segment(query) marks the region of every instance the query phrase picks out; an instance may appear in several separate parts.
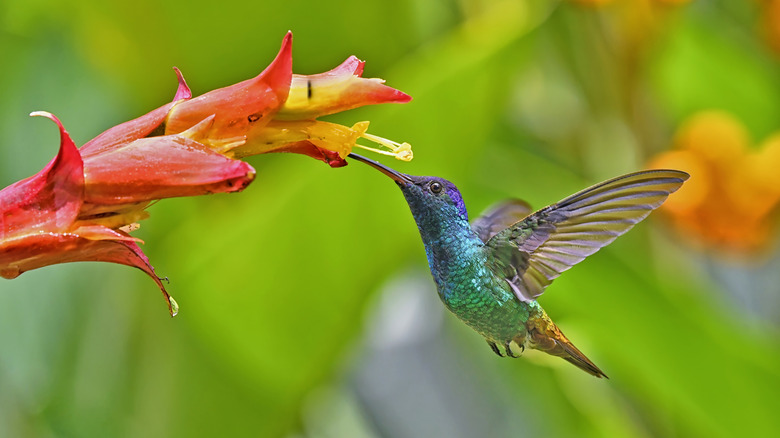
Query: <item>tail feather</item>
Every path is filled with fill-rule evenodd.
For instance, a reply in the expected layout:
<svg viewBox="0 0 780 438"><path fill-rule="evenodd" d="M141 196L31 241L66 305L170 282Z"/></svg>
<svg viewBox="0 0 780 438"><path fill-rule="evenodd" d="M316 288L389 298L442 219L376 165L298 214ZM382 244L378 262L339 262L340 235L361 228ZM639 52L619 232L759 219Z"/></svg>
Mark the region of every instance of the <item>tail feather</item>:
<svg viewBox="0 0 780 438"><path fill-rule="evenodd" d="M601 370L578 349L573 345L553 322L547 318L544 318L528 324L527 345L532 348L539 350L554 356L560 357L588 373L599 378L603 377L608 379L608 376Z"/></svg>
<svg viewBox="0 0 780 438"><path fill-rule="evenodd" d="M548 353L561 357L584 371L594 376L599 378L603 377L608 379L608 376L601 370L578 349L573 344L567 340L565 340L566 343L556 340L554 341L560 346L563 351L563 354L555 353L548 351Z"/></svg>

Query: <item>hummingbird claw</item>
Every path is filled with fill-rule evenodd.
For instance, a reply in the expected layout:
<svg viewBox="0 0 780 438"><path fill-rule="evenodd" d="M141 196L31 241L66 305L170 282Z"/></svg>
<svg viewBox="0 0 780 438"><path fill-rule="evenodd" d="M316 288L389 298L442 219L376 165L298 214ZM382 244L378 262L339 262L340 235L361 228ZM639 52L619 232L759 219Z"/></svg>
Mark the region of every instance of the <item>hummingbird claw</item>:
<svg viewBox="0 0 780 438"><path fill-rule="evenodd" d="M505 357L500 351L498 347L494 342L488 341L489 346L490 346L494 353L500 357Z"/></svg>
<svg viewBox="0 0 780 438"><path fill-rule="evenodd" d="M514 358L520 357L524 352L525 348L523 343L518 343L516 339L512 339L504 344L506 351L507 356ZM519 348L519 353L517 352Z"/></svg>
<svg viewBox="0 0 780 438"><path fill-rule="evenodd" d="M515 358L520 357L512 351L511 345L512 341L509 341L504 344L507 356L510 357Z"/></svg>

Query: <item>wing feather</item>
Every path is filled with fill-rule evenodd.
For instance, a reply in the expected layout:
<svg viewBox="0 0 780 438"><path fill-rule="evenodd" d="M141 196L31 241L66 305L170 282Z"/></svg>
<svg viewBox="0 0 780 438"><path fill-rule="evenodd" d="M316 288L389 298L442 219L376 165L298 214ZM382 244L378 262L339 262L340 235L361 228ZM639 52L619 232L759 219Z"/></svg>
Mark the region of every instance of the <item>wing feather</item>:
<svg viewBox="0 0 780 438"><path fill-rule="evenodd" d="M490 238L500 231L522 219L532 212L530 205L524 201L517 199L509 199L496 204L490 207L472 222L472 228L477 234L483 242L487 242Z"/></svg>
<svg viewBox="0 0 780 438"><path fill-rule="evenodd" d="M505 277L520 300L529 301L541 295L546 287L563 272L610 243L648 216L650 212L662 204L670 194L677 190L689 176L687 173L673 170L650 170L621 176L591 187L566 198L559 202L535 212L499 231L494 232L486 242L486 246L493 250Z"/></svg>

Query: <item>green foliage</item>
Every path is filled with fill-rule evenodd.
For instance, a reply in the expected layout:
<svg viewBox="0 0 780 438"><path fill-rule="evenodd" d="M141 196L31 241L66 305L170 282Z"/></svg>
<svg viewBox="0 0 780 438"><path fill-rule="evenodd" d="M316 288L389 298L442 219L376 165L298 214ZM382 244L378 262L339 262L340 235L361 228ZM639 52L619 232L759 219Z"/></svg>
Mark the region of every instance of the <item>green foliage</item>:
<svg viewBox="0 0 780 438"><path fill-rule="evenodd" d="M400 297L389 285L428 270L417 230L398 189L385 178L358 163L335 170L299 155L252 157L258 178L243 194L167 200L154 205L138 233L157 272L172 277L168 289L182 307L178 317L170 319L155 286L142 273L109 264L68 264L41 269L0 284L0 436L351 436L422 436L419 430L457 437L469 430L485 436L767 436L780 429L774 406L780 386L780 360L777 256L763 267L712 259L673 240L660 221L649 221L558 279L540 300L565 333L612 378L601 382L561 361L530 354L519 360L498 359L481 340L438 306L430 279L408 291L428 304L417 322L426 328L406 351L389 335L377 336L379 314L391 312L390 327L403 331L412 316L384 303ZM601 179L636 170L656 151L669 147L675 126L694 111L714 107L735 113L759 140L778 128L778 64L753 27L760 11L740 6L739 21L720 2L702 1L674 8L635 57L617 48L608 17L616 8L593 9L562 2L513 1L365 2L222 2L34 2L0 5L0 96L0 185L4 186L38 171L56 152L56 134L47 123L25 117L33 109L57 114L79 145L111 125L137 116L171 99L176 87L171 65L179 66L196 94L253 76L271 60L285 31L294 30L294 71L308 74L330 69L352 53L367 61L366 76L382 77L416 99L408 105L358 109L338 116L340 121L372 120L371 133L413 144L417 156L412 163L388 163L405 173L442 175L460 186L473 213L502 197L522 197L540 208ZM396 388L377 395L371 391L390 381ZM412 402L432 396L442 405ZM480 416L495 420L481 430Z"/></svg>

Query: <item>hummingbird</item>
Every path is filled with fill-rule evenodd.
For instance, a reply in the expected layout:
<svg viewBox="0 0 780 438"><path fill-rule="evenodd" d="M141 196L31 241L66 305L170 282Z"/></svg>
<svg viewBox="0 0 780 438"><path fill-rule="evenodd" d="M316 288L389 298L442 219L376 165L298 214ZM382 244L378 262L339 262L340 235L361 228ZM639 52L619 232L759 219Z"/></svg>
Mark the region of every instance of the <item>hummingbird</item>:
<svg viewBox="0 0 780 438"><path fill-rule="evenodd" d="M528 347L562 358L597 378L608 377L567 338L536 300L550 283L562 273L616 239L646 217L690 177L687 173L675 170L648 170L627 174L602 182L534 212L525 201L510 199L496 204L470 223L462 196L454 184L440 177L406 175L365 157L352 153L348 157L375 168L395 181L402 191L421 234L429 266L441 300L452 313L485 338L493 352L502 357L519 357Z"/></svg>

